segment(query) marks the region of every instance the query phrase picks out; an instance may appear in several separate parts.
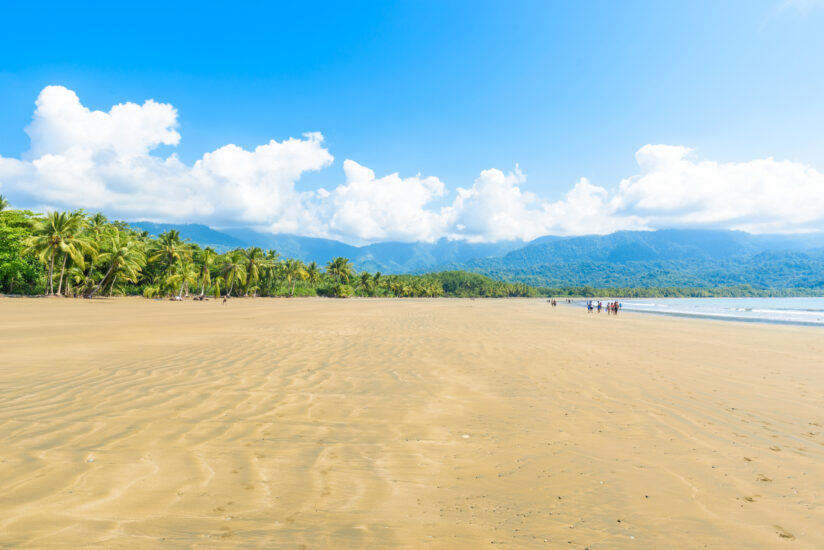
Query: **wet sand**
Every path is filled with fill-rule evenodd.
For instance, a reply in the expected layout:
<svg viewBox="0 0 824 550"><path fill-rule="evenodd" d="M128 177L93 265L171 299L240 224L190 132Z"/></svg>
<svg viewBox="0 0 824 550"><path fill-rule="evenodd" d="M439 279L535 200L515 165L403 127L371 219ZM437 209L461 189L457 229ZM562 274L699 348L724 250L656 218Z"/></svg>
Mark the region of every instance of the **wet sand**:
<svg viewBox="0 0 824 550"><path fill-rule="evenodd" d="M265 299L175 303L143 300L0 299L0 548L478 548L499 545L508 548L824 548L824 332L814 328L726 323L623 314L615 318L535 300L377 300Z"/></svg>

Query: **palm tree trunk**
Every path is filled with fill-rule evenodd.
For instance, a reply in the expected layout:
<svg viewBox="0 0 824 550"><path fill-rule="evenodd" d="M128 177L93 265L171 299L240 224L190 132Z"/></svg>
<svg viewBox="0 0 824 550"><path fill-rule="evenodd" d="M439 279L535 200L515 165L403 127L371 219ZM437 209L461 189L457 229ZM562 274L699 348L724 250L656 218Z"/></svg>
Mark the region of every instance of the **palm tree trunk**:
<svg viewBox="0 0 824 550"><path fill-rule="evenodd" d="M109 276L114 268L114 263L109 269L99 283L93 288L84 296L87 298L92 298L100 289L103 284Z"/></svg>
<svg viewBox="0 0 824 550"><path fill-rule="evenodd" d="M53 281L54 259L54 255L53 253L50 259L48 276L49 280L49 290L48 295L54 295Z"/></svg>
<svg viewBox="0 0 824 550"><path fill-rule="evenodd" d="M62 288L65 270L68 254L64 254L64 258L62 264L59 281L58 289L57 293L58 295L62 295Z"/></svg>
<svg viewBox="0 0 824 550"><path fill-rule="evenodd" d="M109 288L109 296L110 298L113 294L113 290L116 282L117 275L115 275L112 280L112 282Z"/></svg>

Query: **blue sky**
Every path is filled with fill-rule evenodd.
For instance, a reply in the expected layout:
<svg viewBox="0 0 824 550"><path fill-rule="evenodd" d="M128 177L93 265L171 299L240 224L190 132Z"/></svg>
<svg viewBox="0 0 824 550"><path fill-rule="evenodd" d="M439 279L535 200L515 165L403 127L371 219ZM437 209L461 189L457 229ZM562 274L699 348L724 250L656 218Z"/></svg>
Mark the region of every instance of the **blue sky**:
<svg viewBox="0 0 824 550"><path fill-rule="evenodd" d="M20 175L20 166L0 172L0 190L22 206L100 208L114 215L173 221L203 221L219 226L247 224L258 228L335 237L354 242L389 239L469 238L475 240L536 236L542 232L573 233L700 224L760 231L809 231L824 227L814 216L801 225L770 218L757 208L726 217L706 209L714 197L704 198L702 210L678 218L671 197L658 197L635 153L649 144L684 148L681 169L655 173L666 179L715 178L702 163L741 168L733 178L750 178L754 162L770 158L795 175L812 169L811 181L798 181L801 204L819 184L824 143L824 5L814 0L747 2L494 2L232 3L143 3L127 6L99 3L6 6L0 28L0 157L25 161L36 99L45 86L61 86L75 93L85 108L106 112L119 103L142 104L149 99L175 107L178 142L149 149L155 159L175 153L186 167L230 143L251 152L258 145L319 132L332 161L320 159L300 166L292 180L274 174L281 206L255 216L241 206L222 214L218 205L178 213L120 208L123 196L87 204L50 192L42 174ZM372 213L371 229L332 219L345 200L364 201L384 177L398 172L400 195L432 176L443 186L424 183L418 211L399 215L424 226L407 233L380 220L394 217L383 205L370 205L349 213L353 219ZM598 214L608 209L611 222L565 224L547 216L587 217L569 205L576 186L588 197L599 196ZM516 194L515 203L498 214L490 204ZM346 159L375 174L343 170ZM621 195L620 181L632 178L633 193ZM757 189L795 178L782 173ZM332 193L330 197L300 195L320 188ZM518 229L514 218L530 218L528 229ZM284 222L291 205L303 212ZM459 187L470 193L459 206ZM513 226L502 232L484 226L488 225ZM431 212L441 217L420 223ZM723 200L736 200L732 189Z"/></svg>

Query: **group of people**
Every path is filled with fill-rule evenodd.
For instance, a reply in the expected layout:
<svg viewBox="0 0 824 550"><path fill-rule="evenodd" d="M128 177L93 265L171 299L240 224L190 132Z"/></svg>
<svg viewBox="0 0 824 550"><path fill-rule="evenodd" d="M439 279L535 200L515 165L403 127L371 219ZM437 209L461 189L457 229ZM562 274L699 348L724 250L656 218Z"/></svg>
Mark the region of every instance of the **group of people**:
<svg viewBox="0 0 824 550"><path fill-rule="evenodd" d="M596 302L592 300L587 300L587 309L588 313L592 313L595 309L599 313L601 313L602 309L606 309L607 314L612 314L617 315L621 307L621 303L617 301L609 302L605 305L600 301Z"/></svg>

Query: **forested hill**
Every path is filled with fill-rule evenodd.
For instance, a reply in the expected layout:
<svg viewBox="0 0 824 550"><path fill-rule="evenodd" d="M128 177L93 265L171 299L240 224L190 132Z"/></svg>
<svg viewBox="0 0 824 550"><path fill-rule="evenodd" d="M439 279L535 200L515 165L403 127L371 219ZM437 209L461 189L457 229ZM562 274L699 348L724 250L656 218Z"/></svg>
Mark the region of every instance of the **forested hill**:
<svg viewBox="0 0 824 550"><path fill-rule="evenodd" d="M203 246L212 246L220 251L252 246L276 250L284 256L321 263L338 256L350 258L355 269L388 273L419 273L449 269L460 269L483 274L497 279L553 287L579 286L608 287L687 287L708 288L750 285L757 289L813 289L824 292L824 233L793 235L754 235L739 231L674 229L654 231L622 231L611 234L570 237L545 236L526 243L515 241L489 244L442 240L432 243L405 243L387 242L358 247L333 240L287 235L262 234L246 229L216 231L202 225L172 225L138 222L130 224L156 235L168 229L176 229L186 238Z"/></svg>
<svg viewBox="0 0 824 550"><path fill-rule="evenodd" d="M623 231L601 236L586 236L562 238L554 238L550 240L539 239L502 257L504 265L521 267L545 264L556 264L574 262L639 262L677 260L718 260L770 251L779 252L824 251L824 234L782 235L754 235L739 231L701 230L681 230L672 229L655 231Z"/></svg>
<svg viewBox="0 0 824 550"><path fill-rule="evenodd" d="M757 290L782 289L808 289L815 290L814 294L824 294L824 253L811 254L800 252L763 252L758 254L722 259L653 260L647 261L585 261L536 264L530 265L509 265L501 259L476 260L462 266L464 270L485 275L497 280L519 282L545 287L573 287L588 286L600 288L661 288L666 287L689 288L750 287Z"/></svg>
<svg viewBox="0 0 824 550"><path fill-rule="evenodd" d="M663 230L652 232L618 232L610 235L564 238L532 243L498 258L477 259L461 264L461 268L487 275L500 280L524 282L540 286L647 287L689 287L708 288L738 286L750 286L756 289L815 289L824 293L824 234L792 235L755 235L732 231Z"/></svg>

